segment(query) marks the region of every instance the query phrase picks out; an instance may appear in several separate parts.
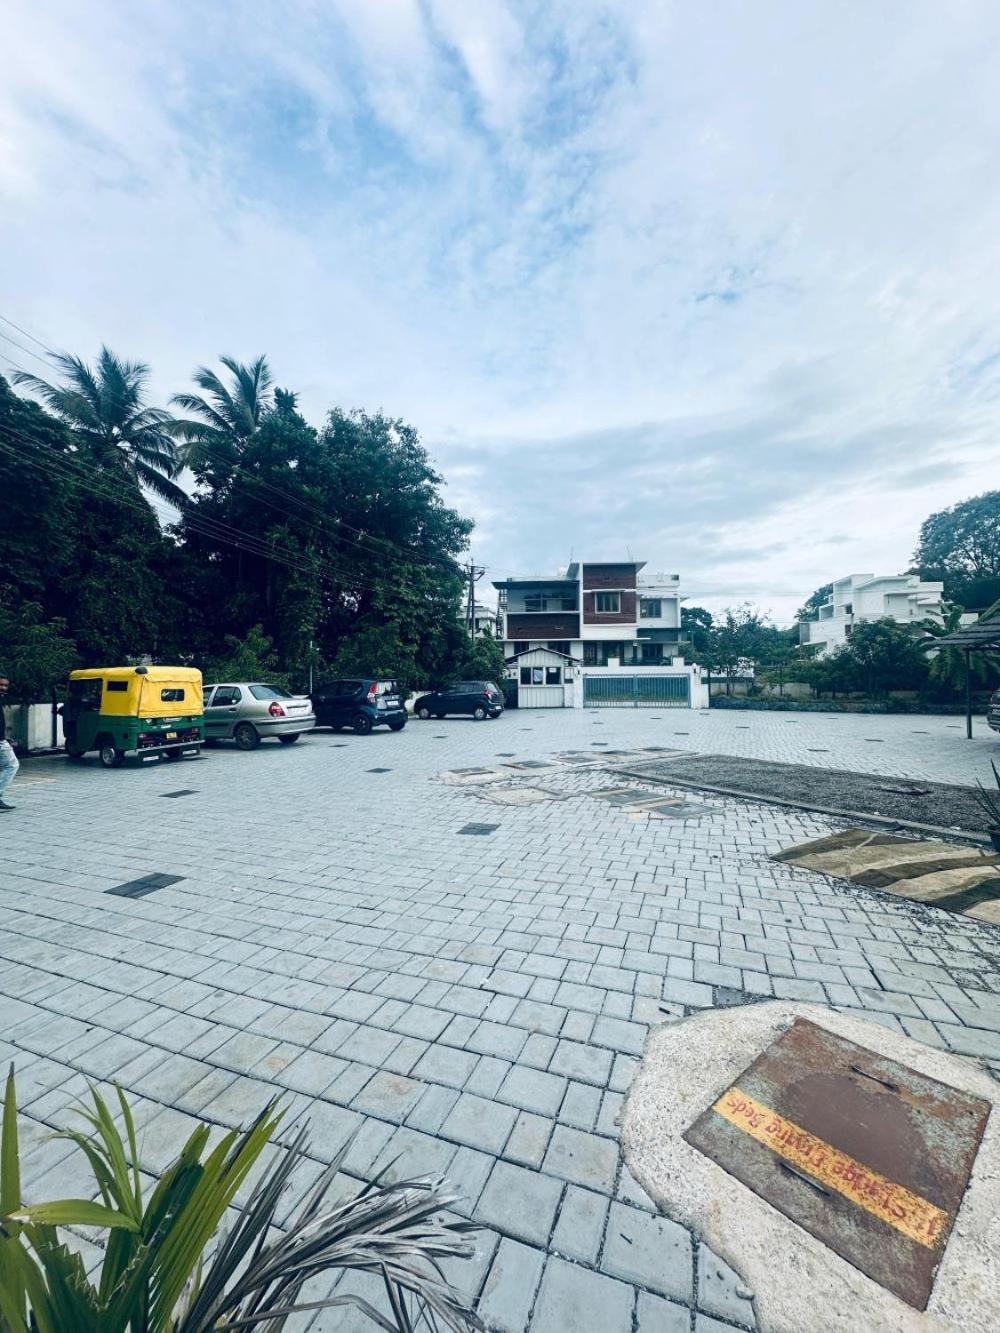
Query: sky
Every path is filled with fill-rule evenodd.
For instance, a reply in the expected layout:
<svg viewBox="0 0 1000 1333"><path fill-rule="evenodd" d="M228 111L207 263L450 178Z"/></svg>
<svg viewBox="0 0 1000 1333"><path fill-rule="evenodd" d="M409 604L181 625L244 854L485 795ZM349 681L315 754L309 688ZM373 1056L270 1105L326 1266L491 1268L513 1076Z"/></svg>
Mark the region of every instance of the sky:
<svg viewBox="0 0 1000 1333"><path fill-rule="evenodd" d="M189 386L191 368L225 353L247 361L262 352L317 425L331 406L376 408L414 423L444 479L446 500L477 521L471 551L492 578L561 568L570 559L645 559L650 572L679 573L688 602L716 609L750 599L785 623L815 587L849 573L905 570L926 514L994 486L1000 443L1000 10L994 0L700 0L208 0L5 1L0 88L0 312L49 345L93 357L101 344L150 363L158 399ZM43 372L6 324L0 359Z"/></svg>

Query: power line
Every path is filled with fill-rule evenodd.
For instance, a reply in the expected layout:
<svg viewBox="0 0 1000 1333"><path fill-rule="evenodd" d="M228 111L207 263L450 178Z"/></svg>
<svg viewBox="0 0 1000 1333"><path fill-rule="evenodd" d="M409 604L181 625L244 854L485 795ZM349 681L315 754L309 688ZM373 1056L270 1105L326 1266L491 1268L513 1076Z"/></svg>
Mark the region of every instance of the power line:
<svg viewBox="0 0 1000 1333"><path fill-rule="evenodd" d="M346 523L336 515L329 515L311 502L248 473L238 460L227 458L202 439L198 443L211 457L244 474L244 479L317 515L324 524L331 522L352 532L363 541L380 544L390 551L407 552L415 559L446 568L452 573L456 572L458 562L448 557L430 555L407 543L395 543L387 538L382 538ZM44 350L49 359L58 362L60 354L0 312L0 319L29 338ZM1 336L45 365L44 359L1 331ZM338 533L333 535L335 539L350 543L363 551L367 549L360 542ZM12 360L8 355L8 362L24 374L34 376L32 372ZM302 521L302 516L280 510L272 501L272 507ZM120 397L112 395L112 399L120 406L127 406ZM384 554L376 549L366 550L368 554Z"/></svg>

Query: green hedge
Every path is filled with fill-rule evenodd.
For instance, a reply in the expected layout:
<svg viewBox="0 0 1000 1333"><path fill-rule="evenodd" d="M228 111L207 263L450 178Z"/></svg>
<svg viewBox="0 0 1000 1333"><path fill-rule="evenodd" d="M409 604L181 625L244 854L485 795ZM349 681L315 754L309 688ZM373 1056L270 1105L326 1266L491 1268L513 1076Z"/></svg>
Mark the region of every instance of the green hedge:
<svg viewBox="0 0 1000 1333"><path fill-rule="evenodd" d="M934 703L917 700L890 697L884 700L863 699L853 700L811 700L776 698L750 698L735 696L718 695L711 698L710 707L714 709L776 711L826 712L869 714L914 714L965 715L965 706L958 703ZM985 714L987 703L974 701L973 713Z"/></svg>

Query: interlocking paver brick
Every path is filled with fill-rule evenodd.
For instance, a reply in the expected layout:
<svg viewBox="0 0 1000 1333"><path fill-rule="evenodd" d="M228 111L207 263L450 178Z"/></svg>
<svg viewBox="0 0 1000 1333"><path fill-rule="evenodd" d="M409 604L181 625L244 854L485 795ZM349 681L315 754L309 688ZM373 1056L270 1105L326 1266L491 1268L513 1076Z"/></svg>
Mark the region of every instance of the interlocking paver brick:
<svg viewBox="0 0 1000 1333"><path fill-rule="evenodd" d="M501 1152L518 1115L515 1110L475 1095L463 1093L441 1126L441 1134L469 1147L496 1154Z"/></svg>
<svg viewBox="0 0 1000 1333"><path fill-rule="evenodd" d="M690 1309L685 1305L678 1304L647 1292L639 1292L636 1312L637 1318L636 1333L690 1333Z"/></svg>
<svg viewBox="0 0 1000 1333"><path fill-rule="evenodd" d="M691 1235L685 1228L663 1217L658 1217L619 1203L612 1203L610 1212L600 1267L614 1276L628 1280L675 1300L691 1301L693 1274Z"/></svg>
<svg viewBox="0 0 1000 1333"><path fill-rule="evenodd" d="M568 1077L602 1086L607 1082L613 1062L612 1052L576 1042L561 1040L550 1063L550 1071Z"/></svg>
<svg viewBox="0 0 1000 1333"><path fill-rule="evenodd" d="M635 1296L632 1289L626 1284L576 1266L556 1257L551 1257L545 1268L532 1322L532 1333L594 1333L598 1328L603 1333L630 1333Z"/></svg>
<svg viewBox="0 0 1000 1333"><path fill-rule="evenodd" d="M755 1324L752 1300L746 1295L747 1289L736 1272L708 1247L703 1242L698 1245L697 1271L698 1277L698 1306L709 1314L751 1327Z"/></svg>
<svg viewBox="0 0 1000 1333"><path fill-rule="evenodd" d="M567 1088L566 1078L514 1064L498 1089L497 1096L502 1101L543 1116L553 1116L558 1112Z"/></svg>
<svg viewBox="0 0 1000 1333"><path fill-rule="evenodd" d="M554 1130L544 1162L544 1169L573 1183L586 1187L610 1192L613 1185L618 1159L618 1144L601 1137L560 1124Z"/></svg>
<svg viewBox="0 0 1000 1333"><path fill-rule="evenodd" d="M544 1264L544 1252L504 1237L500 1242L482 1292L477 1311L490 1333L524 1333Z"/></svg>
<svg viewBox="0 0 1000 1333"><path fill-rule="evenodd" d="M602 1242L609 1205L607 1196L571 1185L566 1190L552 1239L554 1250L571 1258L592 1264L596 1263Z"/></svg>
<svg viewBox="0 0 1000 1333"><path fill-rule="evenodd" d="M564 1187L562 1181L551 1176L498 1160L475 1208L474 1217L507 1234L537 1245L546 1245Z"/></svg>

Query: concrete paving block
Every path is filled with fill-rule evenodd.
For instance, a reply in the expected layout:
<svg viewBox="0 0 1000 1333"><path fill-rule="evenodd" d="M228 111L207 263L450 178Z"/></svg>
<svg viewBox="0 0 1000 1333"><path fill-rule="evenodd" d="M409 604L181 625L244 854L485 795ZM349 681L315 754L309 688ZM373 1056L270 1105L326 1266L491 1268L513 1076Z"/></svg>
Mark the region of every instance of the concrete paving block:
<svg viewBox="0 0 1000 1333"><path fill-rule="evenodd" d="M546 1245L564 1187L561 1181L550 1176L498 1160L475 1208L474 1217L506 1234L536 1245Z"/></svg>
<svg viewBox="0 0 1000 1333"><path fill-rule="evenodd" d="M552 1117L558 1112L567 1088L567 1079L558 1076L518 1065L511 1068L496 1094L499 1100L540 1115Z"/></svg>
<svg viewBox="0 0 1000 1333"><path fill-rule="evenodd" d="M516 1120L516 1113L512 1108L495 1103L475 1095L463 1093L441 1126L441 1135L470 1147L496 1155L501 1152Z"/></svg>
<svg viewBox="0 0 1000 1333"><path fill-rule="evenodd" d="M596 1264L602 1241L609 1207L609 1202L606 1196L570 1185L566 1191L552 1238L552 1248L565 1256L590 1264Z"/></svg>
<svg viewBox="0 0 1000 1333"><path fill-rule="evenodd" d="M545 1170L575 1184L609 1193L613 1188L618 1159L618 1145L609 1140L560 1124L553 1133L544 1163Z"/></svg>
<svg viewBox="0 0 1000 1333"><path fill-rule="evenodd" d="M631 1333L635 1295L628 1285L552 1256L546 1264L531 1326L532 1333L616 1333Z"/></svg>
<svg viewBox="0 0 1000 1333"><path fill-rule="evenodd" d="M693 1255L691 1234L683 1227L663 1217L658 1217L617 1202L611 1205L600 1267L612 1275L676 1300L690 1303L693 1289Z"/></svg>
<svg viewBox="0 0 1000 1333"><path fill-rule="evenodd" d="M706 1313L750 1327L754 1327L755 1321L752 1299L746 1294L749 1290L738 1274L706 1245L701 1242L698 1247L697 1271L698 1275L698 1307Z"/></svg>
<svg viewBox="0 0 1000 1333"><path fill-rule="evenodd" d="M521 1111L502 1154L509 1160L535 1168L541 1167L554 1125L553 1120Z"/></svg>
<svg viewBox="0 0 1000 1333"><path fill-rule="evenodd" d="M477 1311L490 1333L524 1333L544 1264L544 1252L504 1237L500 1242L480 1297Z"/></svg>

